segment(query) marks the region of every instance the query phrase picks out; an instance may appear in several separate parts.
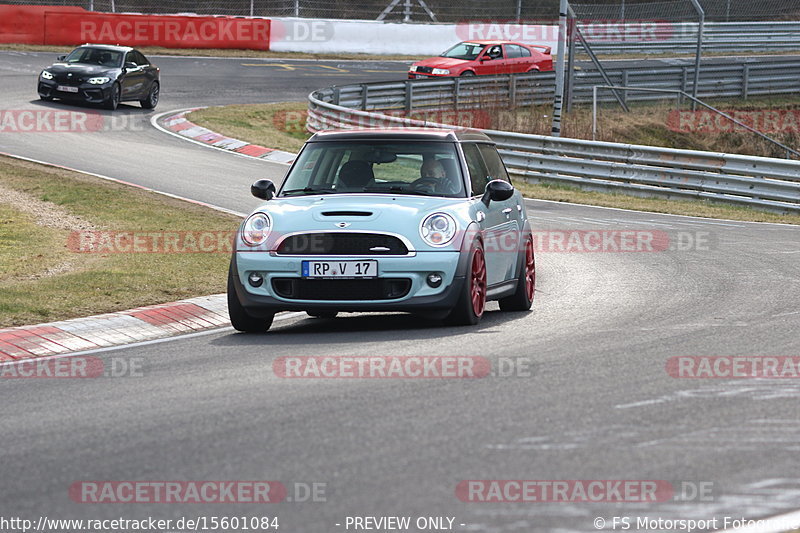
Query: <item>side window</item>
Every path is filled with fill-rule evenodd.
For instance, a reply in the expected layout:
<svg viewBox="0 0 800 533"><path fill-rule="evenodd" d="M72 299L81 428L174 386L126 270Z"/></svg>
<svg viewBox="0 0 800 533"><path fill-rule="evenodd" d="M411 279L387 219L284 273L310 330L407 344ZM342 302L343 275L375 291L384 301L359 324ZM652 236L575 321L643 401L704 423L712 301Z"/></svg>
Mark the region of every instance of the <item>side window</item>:
<svg viewBox="0 0 800 533"><path fill-rule="evenodd" d="M524 47L520 47L521 57L531 57L531 55L532 55L530 50Z"/></svg>
<svg viewBox="0 0 800 533"><path fill-rule="evenodd" d="M503 57L502 46L500 45L494 45L489 48L487 55L493 59L502 59Z"/></svg>
<svg viewBox="0 0 800 533"><path fill-rule="evenodd" d="M484 194L487 181L488 170L486 166L476 144L466 143L462 145L467 165L472 189L471 196L479 196Z"/></svg>
<svg viewBox="0 0 800 533"><path fill-rule="evenodd" d="M506 58L511 59L518 58L522 56L521 47L516 45L505 45L506 51Z"/></svg>
<svg viewBox="0 0 800 533"><path fill-rule="evenodd" d="M490 145L480 144L478 146L488 169L488 174L492 180L495 179L500 179L510 183L510 179L503 163L495 147Z"/></svg>
<svg viewBox="0 0 800 533"><path fill-rule="evenodd" d="M136 63L141 66L150 64L149 63L149 62L141 53L137 51L133 51L134 56L136 59Z"/></svg>
<svg viewBox="0 0 800 533"><path fill-rule="evenodd" d="M136 60L135 54L132 50L126 54L126 55L124 63L133 63L138 65L138 63Z"/></svg>

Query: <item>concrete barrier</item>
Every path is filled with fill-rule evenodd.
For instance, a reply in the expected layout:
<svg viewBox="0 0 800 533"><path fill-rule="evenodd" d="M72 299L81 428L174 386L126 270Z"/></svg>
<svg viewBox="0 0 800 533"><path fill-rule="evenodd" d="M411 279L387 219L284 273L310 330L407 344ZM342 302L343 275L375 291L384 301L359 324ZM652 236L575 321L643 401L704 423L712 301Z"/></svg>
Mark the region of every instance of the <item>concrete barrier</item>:
<svg viewBox="0 0 800 533"><path fill-rule="evenodd" d="M502 32L494 36L490 28L481 28L481 32L464 24L409 24L351 20L284 18L272 18L270 49L274 51L317 53L364 53L390 55L409 55L430 56L437 55L460 41L481 37L489 39L508 39ZM505 32L523 43L557 47L557 31L549 27L528 25L524 27L516 26ZM535 35L535 40L524 39Z"/></svg>

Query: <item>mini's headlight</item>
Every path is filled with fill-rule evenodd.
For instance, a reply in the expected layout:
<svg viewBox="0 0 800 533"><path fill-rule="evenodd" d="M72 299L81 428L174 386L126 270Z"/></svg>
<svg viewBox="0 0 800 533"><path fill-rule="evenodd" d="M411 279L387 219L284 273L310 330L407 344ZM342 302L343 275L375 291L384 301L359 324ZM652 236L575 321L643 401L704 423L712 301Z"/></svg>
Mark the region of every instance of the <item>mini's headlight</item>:
<svg viewBox="0 0 800 533"><path fill-rule="evenodd" d="M443 69L435 68L432 70L432 74L437 75L449 75L451 71L447 69Z"/></svg>
<svg viewBox="0 0 800 533"><path fill-rule="evenodd" d="M413 65L409 67L409 71L412 72L416 72L418 68L416 65Z"/></svg>
<svg viewBox="0 0 800 533"><path fill-rule="evenodd" d="M268 236L272 226L271 220L268 215L259 212L250 216L245 222L242 228L242 239L248 246L258 246L264 243Z"/></svg>
<svg viewBox="0 0 800 533"><path fill-rule="evenodd" d="M109 77L96 77L86 80L91 84L96 84L98 85L107 83L111 80L110 79Z"/></svg>
<svg viewBox="0 0 800 533"><path fill-rule="evenodd" d="M41 77L44 79L50 80L54 78L53 74L48 71L44 70L41 73Z"/></svg>
<svg viewBox="0 0 800 533"><path fill-rule="evenodd" d="M424 241L431 246L439 247L444 246L451 242L456 234L456 222L450 215L443 213L435 213L425 218L422 223L420 229L420 233Z"/></svg>

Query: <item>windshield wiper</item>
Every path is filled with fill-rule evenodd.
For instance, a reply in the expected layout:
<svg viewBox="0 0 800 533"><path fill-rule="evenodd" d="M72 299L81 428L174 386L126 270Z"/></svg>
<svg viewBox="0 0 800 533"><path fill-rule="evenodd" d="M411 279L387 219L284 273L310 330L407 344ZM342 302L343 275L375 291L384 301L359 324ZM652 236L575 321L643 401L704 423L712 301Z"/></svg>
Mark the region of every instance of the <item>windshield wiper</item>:
<svg viewBox="0 0 800 533"><path fill-rule="evenodd" d="M338 192L332 188L326 188L322 187L318 188L314 187L305 187L303 188L294 189L286 190L282 191L282 195L296 193L320 193L324 194Z"/></svg>

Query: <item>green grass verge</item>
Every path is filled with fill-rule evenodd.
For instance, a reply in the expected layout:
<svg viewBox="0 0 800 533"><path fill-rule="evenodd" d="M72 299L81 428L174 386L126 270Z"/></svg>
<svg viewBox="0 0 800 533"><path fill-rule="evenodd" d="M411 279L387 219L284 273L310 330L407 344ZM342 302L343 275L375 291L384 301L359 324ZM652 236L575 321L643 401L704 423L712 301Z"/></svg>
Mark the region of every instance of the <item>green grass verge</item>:
<svg viewBox="0 0 800 533"><path fill-rule="evenodd" d="M207 108L190 113L186 118L194 123L219 133L255 144L293 153L299 151L305 141L310 135L305 128L307 103L303 101L286 103L233 105Z"/></svg>
<svg viewBox="0 0 800 533"><path fill-rule="evenodd" d="M304 131L302 115L308 105L304 102L297 103L236 105L209 108L191 113L186 117L191 121L216 132L263 146L293 152L297 151L309 134ZM517 182L516 184L527 197L540 199L654 212L746 221L773 222L800 224L800 215L784 215L760 211L748 208L706 201L676 200L641 198L619 194L614 194L586 191L567 186L545 184L537 185Z"/></svg>
<svg viewBox="0 0 800 533"><path fill-rule="evenodd" d="M37 323L121 310L196 296L224 292L229 254L224 252L210 253L77 253L67 245L71 229L44 226L42 220L0 197L0 327ZM54 219L59 213L77 216L100 230L149 232L178 231L235 231L239 221L236 217L164 196L68 171L0 157L0 186L23 193L37 202L42 201L52 208Z"/></svg>

